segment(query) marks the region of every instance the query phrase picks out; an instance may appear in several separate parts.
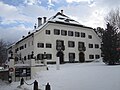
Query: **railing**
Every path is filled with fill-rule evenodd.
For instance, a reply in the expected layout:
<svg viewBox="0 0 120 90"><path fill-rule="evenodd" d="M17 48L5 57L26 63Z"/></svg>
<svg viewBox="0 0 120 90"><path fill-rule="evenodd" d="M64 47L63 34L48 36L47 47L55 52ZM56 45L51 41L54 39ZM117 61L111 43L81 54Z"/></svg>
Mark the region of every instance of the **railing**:
<svg viewBox="0 0 120 90"><path fill-rule="evenodd" d="M42 89L39 89L37 80L35 80L34 82L31 83L28 83L22 78L20 82L20 85L18 86L18 88L21 88L22 85L24 85L24 82L26 85L33 85L33 90L42 90ZM45 86L45 90L51 90L51 87L50 84L48 82L47 85L44 85ZM33 85L34 84L34 85Z"/></svg>

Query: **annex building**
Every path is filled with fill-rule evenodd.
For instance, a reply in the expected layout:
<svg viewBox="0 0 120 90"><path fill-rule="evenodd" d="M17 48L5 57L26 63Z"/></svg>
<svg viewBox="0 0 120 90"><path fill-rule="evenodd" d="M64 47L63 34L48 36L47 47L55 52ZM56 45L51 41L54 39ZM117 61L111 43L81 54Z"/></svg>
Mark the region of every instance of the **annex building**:
<svg viewBox="0 0 120 90"><path fill-rule="evenodd" d="M7 50L14 52L13 53L13 57L15 60L15 62L24 62L22 63L29 61L31 57L31 54L33 54L33 58L34 56L36 62L43 63L44 55L46 55L47 63L56 63L57 58L59 57L60 63L70 62L72 63L77 62L81 62L92 61L100 58L101 56L101 40L95 32L93 28L82 25L78 22L72 19L63 13L63 10L60 11L62 12L59 12L55 15L48 19L45 17L41 18L40 16L38 19L38 26L35 26L34 32L29 32L27 36L23 36L22 39L17 42Z"/></svg>

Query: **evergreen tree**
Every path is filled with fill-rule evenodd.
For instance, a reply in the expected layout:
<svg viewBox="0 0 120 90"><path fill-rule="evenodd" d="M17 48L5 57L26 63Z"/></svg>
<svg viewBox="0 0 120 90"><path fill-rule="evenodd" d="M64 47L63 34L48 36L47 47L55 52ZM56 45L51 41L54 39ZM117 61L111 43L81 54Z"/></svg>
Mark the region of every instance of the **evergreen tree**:
<svg viewBox="0 0 120 90"><path fill-rule="evenodd" d="M107 63L105 64L113 65L117 63L119 59L118 54L117 48L118 46L118 40L117 29L116 28L112 26L108 23L107 26L107 28L104 32L102 38L102 48L103 58L103 62Z"/></svg>

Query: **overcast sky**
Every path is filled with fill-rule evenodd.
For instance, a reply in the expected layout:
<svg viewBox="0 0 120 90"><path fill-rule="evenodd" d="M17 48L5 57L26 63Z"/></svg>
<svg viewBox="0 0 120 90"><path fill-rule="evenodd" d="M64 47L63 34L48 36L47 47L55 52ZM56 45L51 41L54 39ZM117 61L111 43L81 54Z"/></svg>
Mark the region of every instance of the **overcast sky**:
<svg viewBox="0 0 120 90"><path fill-rule="evenodd" d="M105 23L104 19L108 12L112 9L114 9L120 7L120 0L0 0L0 39L2 39L8 41L14 41L19 40L22 36L27 34L28 31L32 31L35 23L37 23L37 18L46 16L48 18L56 14L58 11L63 10L64 10L64 14L65 14L81 23L82 24L93 28L100 27L106 28L105 27L106 23Z"/></svg>

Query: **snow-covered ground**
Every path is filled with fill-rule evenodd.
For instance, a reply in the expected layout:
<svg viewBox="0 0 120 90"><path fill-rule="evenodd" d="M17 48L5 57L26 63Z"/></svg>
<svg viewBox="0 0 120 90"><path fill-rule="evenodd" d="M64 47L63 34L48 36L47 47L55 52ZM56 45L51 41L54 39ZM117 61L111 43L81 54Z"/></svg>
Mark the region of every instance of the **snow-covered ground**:
<svg viewBox="0 0 120 90"><path fill-rule="evenodd" d="M66 64L60 65L60 70L56 70L56 65L49 65L49 70L47 71L38 72L35 77L34 79L25 82L30 83L31 83L35 80L37 80L39 83L39 88L42 88L40 89L45 90L44 88L46 83L49 82L51 86L51 90L120 90L120 65L110 66L103 64L105 63L99 62L94 62L90 63L76 63ZM24 88L25 89L20 89L16 87L19 86L19 82L14 82L9 85L9 84L4 83L0 81L0 90L33 90L33 85L31 86L29 86L25 84L22 88Z"/></svg>

